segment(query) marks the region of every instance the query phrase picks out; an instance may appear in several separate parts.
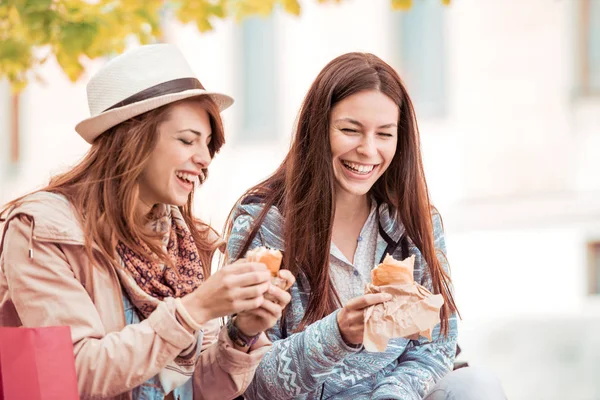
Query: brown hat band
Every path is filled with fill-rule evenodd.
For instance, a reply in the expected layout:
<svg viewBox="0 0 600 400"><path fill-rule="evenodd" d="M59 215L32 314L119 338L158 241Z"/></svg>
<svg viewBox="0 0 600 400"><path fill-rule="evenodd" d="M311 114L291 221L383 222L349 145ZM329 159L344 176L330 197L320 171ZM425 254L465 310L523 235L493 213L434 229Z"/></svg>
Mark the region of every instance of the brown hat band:
<svg viewBox="0 0 600 400"><path fill-rule="evenodd" d="M105 112L115 108L121 107L138 102L163 95L182 92L187 90L198 89L204 90L204 88L197 78L179 78L152 86L125 99L102 111Z"/></svg>

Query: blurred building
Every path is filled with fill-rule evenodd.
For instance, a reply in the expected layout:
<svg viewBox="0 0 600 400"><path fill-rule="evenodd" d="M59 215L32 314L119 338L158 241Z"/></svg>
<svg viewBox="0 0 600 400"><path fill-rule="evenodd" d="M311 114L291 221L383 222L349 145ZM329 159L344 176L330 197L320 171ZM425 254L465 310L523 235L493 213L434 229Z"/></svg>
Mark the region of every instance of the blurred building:
<svg viewBox="0 0 600 400"><path fill-rule="evenodd" d="M600 399L600 384L593 373L599 365L600 289L600 0L457 1L445 8L436 0L417 0L409 13L391 12L389 0L357 0L321 5L305 0L300 18L278 13L269 19L251 18L241 25L218 21L215 32L199 35L193 26L168 25L167 40L181 47L206 88L232 93L238 102L225 115L228 143L211 165L211 177L199 195L196 211L220 228L239 194L275 169L287 150L296 114L308 87L326 62L347 51L365 51L377 54L399 70L415 102L420 125L425 165L433 200L444 217L451 266L463 319L460 342L470 363L486 365L501 375L510 399ZM42 72L43 82L33 82L20 97L17 125L12 119L13 103L6 84L0 86L0 203L44 184L50 176L77 161L89 146L75 134L73 126L88 115L83 82L105 61L90 61L87 77L72 85L51 61ZM10 161L12 137L19 138L19 161Z"/></svg>

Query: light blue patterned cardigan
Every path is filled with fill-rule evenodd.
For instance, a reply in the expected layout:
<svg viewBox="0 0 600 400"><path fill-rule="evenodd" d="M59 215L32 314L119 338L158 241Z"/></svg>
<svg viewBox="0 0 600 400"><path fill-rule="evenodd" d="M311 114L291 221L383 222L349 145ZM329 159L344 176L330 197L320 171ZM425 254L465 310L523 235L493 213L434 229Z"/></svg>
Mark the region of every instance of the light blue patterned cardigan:
<svg viewBox="0 0 600 400"><path fill-rule="evenodd" d="M456 316L451 316L448 337L440 336L438 323L433 333L433 342L422 337L418 342L401 338L391 340L386 351L382 353L371 353L347 346L341 337L336 319L337 311L319 321L315 322L299 333L293 333L303 317L310 291L306 278L300 275L291 290L292 299L285 330L277 324L268 334L273 343L272 349L265 355L258 368L254 379L243 397L250 400L259 399L269 400L284 399L387 399L420 400L428 393L437 381L452 369L456 348L457 326ZM262 204L238 204L232 216L233 226L227 245L227 254L236 257L262 208ZM281 215L274 206L269 211L250 248L261 246L284 250ZM405 228L391 216L387 205L383 204L379 206L380 234L378 238L377 261L391 248L387 246L392 241L398 243ZM415 281L431 290L431 278L421 253L409 238L408 251L416 256L414 274ZM438 213L432 214L436 250L446 253L442 224ZM392 255L399 260L405 256L398 245ZM446 261L442 258L443 266L447 268Z"/></svg>

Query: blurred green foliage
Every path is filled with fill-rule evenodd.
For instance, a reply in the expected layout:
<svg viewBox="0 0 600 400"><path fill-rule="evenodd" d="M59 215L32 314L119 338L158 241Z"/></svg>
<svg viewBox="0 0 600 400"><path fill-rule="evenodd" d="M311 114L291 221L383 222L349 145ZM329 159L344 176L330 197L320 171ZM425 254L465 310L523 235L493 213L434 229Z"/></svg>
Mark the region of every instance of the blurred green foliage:
<svg viewBox="0 0 600 400"><path fill-rule="evenodd" d="M211 31L215 20L233 18L238 22L249 16L256 15L268 16L277 8L294 15L301 15L299 0L88 0L1 0L0 5L0 78L7 77L16 91L24 88L28 80L35 76L36 69L48 59L53 56L71 81L77 80L83 72L82 57L93 58L123 52L128 41L133 39L142 44L155 42L161 39L161 19L168 15L185 24L194 23L200 32ZM412 0L391 0L391 9L408 10L412 4ZM340 3L344 0L316 0L320 3ZM440 0L444 4L449 4L451 0Z"/></svg>

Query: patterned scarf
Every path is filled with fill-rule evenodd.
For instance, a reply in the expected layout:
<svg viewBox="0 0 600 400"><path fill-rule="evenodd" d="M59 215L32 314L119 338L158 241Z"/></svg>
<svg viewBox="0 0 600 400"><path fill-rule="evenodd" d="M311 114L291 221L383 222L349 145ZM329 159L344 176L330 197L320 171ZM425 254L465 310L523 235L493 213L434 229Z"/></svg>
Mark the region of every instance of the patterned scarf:
<svg viewBox="0 0 600 400"><path fill-rule="evenodd" d="M116 253L120 260L121 268L117 269L118 276L127 295L142 319L146 318L157 308L161 301L169 297L174 298L182 297L194 291L204 280L204 274L198 251L193 238L178 208L161 204L154 207L151 212L149 227L152 231L162 236L162 244L168 255L172 265L170 266L137 254L119 241L116 249ZM159 379L166 394L185 383L193 373L196 362L200 352L200 345L203 332L198 332L195 342L181 353L176 359L168 364L159 374ZM149 252L148 247L142 244L143 248Z"/></svg>
<svg viewBox="0 0 600 400"><path fill-rule="evenodd" d="M167 297L180 298L192 292L204 281L204 274L198 251L193 238L181 215L176 207L171 208L163 205L153 207L150 225L152 231L162 236L163 247L166 251L173 265L162 264L155 260L150 260L135 253L121 242L117 246L117 252L124 267L140 289L148 295L161 301ZM135 295L132 301L141 314L146 318L153 312L158 304L150 299L139 301L139 296ZM150 252L146 245L142 243L142 247L149 253Z"/></svg>

